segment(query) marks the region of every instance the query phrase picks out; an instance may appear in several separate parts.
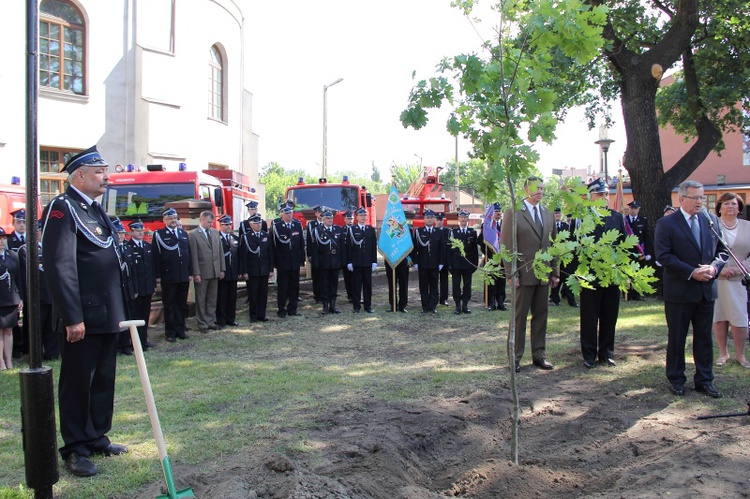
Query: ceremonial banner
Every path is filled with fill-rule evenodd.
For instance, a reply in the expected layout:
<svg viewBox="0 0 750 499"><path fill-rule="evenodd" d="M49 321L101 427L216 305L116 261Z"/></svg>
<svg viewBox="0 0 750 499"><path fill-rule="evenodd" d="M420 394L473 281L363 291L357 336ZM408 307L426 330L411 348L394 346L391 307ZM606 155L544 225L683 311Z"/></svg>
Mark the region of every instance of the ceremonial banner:
<svg viewBox="0 0 750 499"><path fill-rule="evenodd" d="M494 250L496 253L499 252L499 233L497 229L496 222L494 219L494 205L490 204L487 209L484 217L482 234L485 244Z"/></svg>
<svg viewBox="0 0 750 499"><path fill-rule="evenodd" d="M398 191L395 186L391 187L386 208L378 244L378 249L390 266L394 268L405 258L409 255L413 247L413 243L409 227L399 196Z"/></svg>

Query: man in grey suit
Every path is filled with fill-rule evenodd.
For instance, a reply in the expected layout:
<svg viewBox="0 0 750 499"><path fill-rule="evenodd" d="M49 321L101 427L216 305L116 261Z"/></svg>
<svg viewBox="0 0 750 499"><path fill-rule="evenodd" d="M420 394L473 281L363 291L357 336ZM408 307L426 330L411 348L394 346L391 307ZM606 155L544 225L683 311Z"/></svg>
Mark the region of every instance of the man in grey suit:
<svg viewBox="0 0 750 499"><path fill-rule="evenodd" d="M212 228L214 221L214 214L209 211L205 211L200 214L200 226L189 233L190 253L192 260L192 267L194 272L193 279L195 290L195 301L196 317L200 333L207 333L209 329L215 330L220 329L216 322L216 304L219 280L223 278L226 269L221 237L218 231Z"/></svg>
<svg viewBox="0 0 750 499"><path fill-rule="evenodd" d="M514 281L517 290L515 312L515 371L520 372L520 362L525 349L525 343L527 316L531 311L531 340L533 364L541 369L550 370L555 367L546 358L546 337L549 288L550 284L554 287L559 284L559 269L554 261L552 265L553 271L549 278L549 282L544 282L535 276L532 264L537 251L548 249L557 232L552 213L540 204L544 191L543 180L537 177L529 177L524 184L526 196L519 212L510 207L503 216L503 228L500 241L508 249L512 248L513 227L517 225L517 250L519 254L518 271ZM506 270L511 267L506 262Z"/></svg>

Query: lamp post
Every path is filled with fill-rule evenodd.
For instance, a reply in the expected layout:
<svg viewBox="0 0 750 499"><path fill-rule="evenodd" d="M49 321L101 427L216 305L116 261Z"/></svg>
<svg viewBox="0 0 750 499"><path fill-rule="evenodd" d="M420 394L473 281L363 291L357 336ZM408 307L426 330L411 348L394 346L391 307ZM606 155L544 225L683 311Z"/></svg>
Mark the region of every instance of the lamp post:
<svg viewBox="0 0 750 499"><path fill-rule="evenodd" d="M343 81L343 78L339 78L328 85L324 85L323 90L323 143L322 166L322 177L327 179L327 92L328 88L333 86Z"/></svg>
<svg viewBox="0 0 750 499"><path fill-rule="evenodd" d="M600 159L600 170L603 164L603 169L606 183L609 179L608 174L608 165L607 156L608 150L611 144L616 141L608 138L608 129L605 125L601 125L599 131L599 140L594 143L600 146L602 155Z"/></svg>

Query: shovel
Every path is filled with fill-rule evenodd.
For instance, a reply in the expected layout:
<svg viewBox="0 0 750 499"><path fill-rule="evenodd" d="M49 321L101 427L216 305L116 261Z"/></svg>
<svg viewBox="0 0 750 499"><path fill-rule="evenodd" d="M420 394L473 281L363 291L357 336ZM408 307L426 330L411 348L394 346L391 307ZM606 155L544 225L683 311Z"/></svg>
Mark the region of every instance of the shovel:
<svg viewBox="0 0 750 499"><path fill-rule="evenodd" d="M131 340L147 407L152 428L163 470L168 492L167 495L158 495L156 499L166 498L173 499L182 498L195 497L191 488L176 491L170 463L167 453L164 439L157 412L152 390L138 333L137 327L145 325L144 320L131 320L118 323L121 329L129 328Z"/></svg>

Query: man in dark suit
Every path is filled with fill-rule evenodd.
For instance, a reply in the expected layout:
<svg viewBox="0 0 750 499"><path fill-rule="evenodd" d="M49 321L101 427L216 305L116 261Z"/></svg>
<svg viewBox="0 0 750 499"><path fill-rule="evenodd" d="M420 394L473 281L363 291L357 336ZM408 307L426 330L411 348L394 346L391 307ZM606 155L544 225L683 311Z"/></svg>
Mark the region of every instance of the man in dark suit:
<svg viewBox="0 0 750 499"><path fill-rule="evenodd" d="M552 262L552 272L549 278L549 282L545 282L536 277L533 267L533 261L538 250L547 250L557 233L553 215L540 203L544 193L544 187L541 179L537 177L529 177L524 184L526 195L521 209L517 212L511 207L504 214L501 242L507 249L512 250L513 225L517 224L517 251L519 255L518 270L514 285L517 289L515 316L515 366L516 372L520 371L520 362L525 349L526 326L529 312L531 312L531 337L533 365L544 370L552 370L555 366L546 359L546 344L549 286L557 286L559 282L559 269L556 262ZM510 267L510 262L506 262L506 269Z"/></svg>
<svg viewBox="0 0 750 499"><path fill-rule="evenodd" d="M148 328L150 317L152 298L156 288L156 277L152 244L144 241L144 225L140 220L129 224L131 238L126 245L129 249L132 257L132 270L136 276L137 288L137 296L131 303L130 311L132 320L142 320L146 323L138 328L139 339L144 352L156 346L148 340Z"/></svg>
<svg viewBox="0 0 750 499"><path fill-rule="evenodd" d="M645 217L640 215L640 206L639 202L634 200L628 204L629 209L629 213L625 218L625 223L631 230L632 234L638 238L638 261L641 266L646 265L652 260L653 249L652 249L648 231L648 221ZM628 300L633 300L637 301L642 299L641 295L632 288L628 294Z"/></svg>
<svg viewBox="0 0 750 499"><path fill-rule="evenodd" d="M269 321L266 315L268 296L268 285L269 275L273 272L274 264L274 250L270 234L262 229L262 217L257 214L250 218L250 230L242 236L240 243L240 272L242 276L249 284L247 290L249 297L249 317L251 322L265 322Z"/></svg>
<svg viewBox="0 0 750 499"><path fill-rule="evenodd" d="M137 296L137 277L132 266L133 256L130 248L126 243L126 230L118 216L111 219L117 237L118 251L121 256L120 265L123 278L125 303L126 310L130 319L130 312L133 303ZM131 337L128 330L124 330L119 333L118 340L118 353L125 355L132 355L133 351Z"/></svg>
<svg viewBox="0 0 750 499"><path fill-rule="evenodd" d="M115 455L127 452L126 446L112 443L106 435L112 427L116 366L116 348L120 322L126 319L120 263L114 227L101 206L94 200L105 192L108 179L107 164L93 147L70 158L61 171L68 172L68 186L65 193L53 199L45 209L42 218L44 222L42 241L44 252L42 256L47 284L65 328L60 344L62 356L59 381L59 402L60 430L64 446L59 450L68 470L77 476L92 476L99 470L89 458L92 453Z"/></svg>
<svg viewBox="0 0 750 499"><path fill-rule="evenodd" d="M414 230L414 247L411 256L415 268L418 272L420 293L422 308L422 313L437 313L436 308L439 299L438 282L438 276L444 265L445 242L441 230L435 227L435 212L429 208L424 214L425 226Z"/></svg>
<svg viewBox="0 0 750 499"><path fill-rule="evenodd" d="M218 284L218 288L216 306L216 322L219 327L232 326L237 326L236 317L237 287L237 283L241 274L239 270L240 262L240 239L232 231L232 218L226 214L219 218L222 248L225 262L225 272L223 277Z"/></svg>
<svg viewBox="0 0 750 499"><path fill-rule="evenodd" d="M299 290L300 266L304 265L306 253L303 229L299 221L293 218L293 208L287 203L281 210L281 217L274 220L272 225L273 231L272 237L274 248L274 264L277 270L277 300L278 306L277 315L282 318L299 315L297 311Z"/></svg>
<svg viewBox="0 0 750 499"><path fill-rule="evenodd" d="M209 329L214 330L220 329L216 321L216 304L218 293L218 282L223 278L225 270L225 262L221 238L218 231L213 228L215 217L211 211L203 211L199 218L199 227L190 231L189 236L190 252L192 260L193 280L195 295L195 311L198 328L201 333L207 333Z"/></svg>
<svg viewBox="0 0 750 499"><path fill-rule="evenodd" d="M26 232L25 209L20 209L11 213L14 230L7 236L7 249L18 253L19 249L25 244L26 238ZM13 357L17 358L24 354L28 354L28 320L25 319L29 311L23 310L23 327L16 325L13 328Z"/></svg>
<svg viewBox="0 0 750 499"><path fill-rule="evenodd" d="M672 394L684 396L685 372L685 349L688 329L692 324L693 334L693 354L696 370L694 377L695 390L716 398L723 396L713 385L712 365L713 359L712 329L714 304L717 294L716 279L725 263L719 257L718 239L712 230L718 230L717 218L704 211L705 198L703 185L698 182L686 180L679 187L678 194L680 210L673 215L664 217L657 222L655 234L656 259L663 268L663 294L668 331L666 373Z"/></svg>
<svg viewBox="0 0 750 499"><path fill-rule="evenodd" d="M322 314L332 313L337 314L341 312L336 305L338 290L338 277L345 260L345 233L342 228L333 225L333 213L329 210L325 210L321 216L322 223L316 226L310 235L309 244L312 248L311 253L313 267L317 267L320 284L320 297L323 305Z"/></svg>
<svg viewBox="0 0 750 499"><path fill-rule="evenodd" d="M187 339L185 321L187 313L187 302L190 280L193 273L188 232L178 227L178 216L176 210L169 208L162 213L165 226L155 232L153 240L156 281L161 285L165 327L165 334L168 342L175 342L175 338Z"/></svg>
<svg viewBox="0 0 750 499"><path fill-rule="evenodd" d="M254 217L258 212L258 201L251 200L245 204L248 214L246 220L241 221L239 229L238 241L241 241L242 237L246 234L252 231L250 224L250 219ZM268 231L268 227L266 221L262 220L262 231ZM248 286L249 288L250 283L246 281L246 290ZM247 299L249 304L249 293Z"/></svg>
<svg viewBox="0 0 750 499"><path fill-rule="evenodd" d="M602 286L597 282L593 282L593 289L583 288L580 295L580 334L581 350L584 361L584 366L588 369L595 368L597 357L600 364L616 367L614 357L615 329L619 312L620 296L620 290L618 285ZM619 232L621 241L626 237L624 222L622 214L605 206L608 213L602 220L603 224L596 226L591 235L596 243L606 231L615 230ZM604 180L597 178L588 185L589 197L593 200L608 199L609 191Z"/></svg>
<svg viewBox="0 0 750 499"><path fill-rule="evenodd" d="M348 302L352 303L354 302L353 283L353 272L349 270L345 265L342 270L344 283ZM347 210L345 213L345 224L344 228L347 232L349 228L354 225L354 210Z"/></svg>
<svg viewBox="0 0 750 499"><path fill-rule="evenodd" d="M322 298L321 282L320 273L320 269L313 260L312 255L315 243L315 229L323 223L322 218L322 214L324 210L323 206L318 205L313 208L316 219L307 223L305 236L306 242L306 256L311 265L311 274L314 303L317 304L321 302Z"/></svg>
<svg viewBox="0 0 750 499"><path fill-rule="evenodd" d="M472 276L478 265L478 241L476 231L468 226L469 211L462 210L458 212L459 228L445 229L449 234L446 240L446 265L452 274L453 290L453 297L455 304L455 315L472 313L468 308L472 292ZM462 242L465 256L461 255L461 250L452 248L451 239L455 239Z"/></svg>
<svg viewBox="0 0 750 499"><path fill-rule="evenodd" d="M438 277L439 283L438 288L439 292L438 301L441 305L448 306L450 305L448 300L449 292L449 287L450 273L447 264L438 272ZM444 226L445 213L440 212L436 214L436 228L442 235L444 243L448 241L450 230ZM446 257L447 259L447 253L445 253Z"/></svg>
<svg viewBox="0 0 750 499"><path fill-rule="evenodd" d="M506 311L505 301L506 297L506 278L504 274L494 278L486 287L486 300L487 310L492 311L497 310ZM499 240L502 230L502 218L503 214L501 205L498 201L493 204L493 219L495 223L494 229L497 233L497 237ZM484 228L478 237L478 243L487 260L491 259L495 253L494 248L485 242L484 233ZM504 263L501 264L504 272Z"/></svg>
<svg viewBox="0 0 750 499"><path fill-rule="evenodd" d="M357 223L347 229L346 236L345 259L347 270L353 272L353 312L358 313L363 302L365 312L373 314L372 303L372 272L377 268L377 237L374 228L366 224L367 212L363 207L357 210Z"/></svg>
<svg viewBox="0 0 750 499"><path fill-rule="evenodd" d="M556 207L553 213L554 217L554 221L558 233L563 230L569 230L569 226L566 222L562 221L561 207ZM560 302L560 294L562 287L562 283L566 276L562 274L561 279L561 285L553 288L551 288L549 302L555 306L559 306Z"/></svg>

